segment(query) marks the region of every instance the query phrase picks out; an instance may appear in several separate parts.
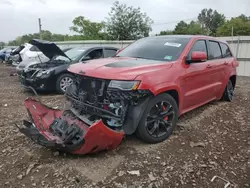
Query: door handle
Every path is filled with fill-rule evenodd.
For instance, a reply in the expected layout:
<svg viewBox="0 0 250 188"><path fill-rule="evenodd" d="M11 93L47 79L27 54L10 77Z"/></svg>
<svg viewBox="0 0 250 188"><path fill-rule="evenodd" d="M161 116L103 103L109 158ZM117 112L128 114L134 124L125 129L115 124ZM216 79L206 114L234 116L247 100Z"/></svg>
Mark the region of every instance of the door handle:
<svg viewBox="0 0 250 188"><path fill-rule="evenodd" d="M207 67L208 68L212 68L212 65L208 64Z"/></svg>
<svg viewBox="0 0 250 188"><path fill-rule="evenodd" d="M224 65L228 65L229 63L228 62L224 62Z"/></svg>

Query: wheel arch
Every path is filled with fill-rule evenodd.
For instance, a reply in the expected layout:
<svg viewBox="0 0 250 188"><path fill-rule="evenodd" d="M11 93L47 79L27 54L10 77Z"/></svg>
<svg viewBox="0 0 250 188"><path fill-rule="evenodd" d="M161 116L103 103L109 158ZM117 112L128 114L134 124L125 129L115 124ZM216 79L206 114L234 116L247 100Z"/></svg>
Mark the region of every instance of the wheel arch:
<svg viewBox="0 0 250 188"><path fill-rule="evenodd" d="M173 97L175 100L179 109L180 109L182 105L181 90L179 86L174 84L168 83L164 83L165 87L162 87L162 84L158 85L151 90L151 91L155 96L159 95L163 93L166 93Z"/></svg>
<svg viewBox="0 0 250 188"><path fill-rule="evenodd" d="M232 75L229 77L229 81L230 79L232 83L234 88L235 88L236 84L237 76L236 75Z"/></svg>

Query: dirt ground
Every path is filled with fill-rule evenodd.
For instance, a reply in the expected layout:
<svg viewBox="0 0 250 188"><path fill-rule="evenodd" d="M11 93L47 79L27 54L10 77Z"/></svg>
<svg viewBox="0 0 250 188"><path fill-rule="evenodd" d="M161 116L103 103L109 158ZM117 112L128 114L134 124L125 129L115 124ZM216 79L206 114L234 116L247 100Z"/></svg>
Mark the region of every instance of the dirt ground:
<svg viewBox="0 0 250 188"><path fill-rule="evenodd" d="M191 187L204 188L208 187L219 188L224 186L225 182L217 179L211 183L211 179L216 175L230 181L230 187L250 187L250 78L239 77L234 101L230 103L220 101L211 103L189 113L180 118L176 131L168 140L162 143L153 145L143 143L134 136L127 137L117 149L113 151L102 152L94 155L76 156L52 151L37 145L20 133L14 125L15 122L19 124L27 117L23 104L23 100L32 94L21 88L17 76L9 76L16 69L0 64L0 177L0 187L75 187L173 187ZM42 101L51 106L63 106L63 96L43 94Z"/></svg>

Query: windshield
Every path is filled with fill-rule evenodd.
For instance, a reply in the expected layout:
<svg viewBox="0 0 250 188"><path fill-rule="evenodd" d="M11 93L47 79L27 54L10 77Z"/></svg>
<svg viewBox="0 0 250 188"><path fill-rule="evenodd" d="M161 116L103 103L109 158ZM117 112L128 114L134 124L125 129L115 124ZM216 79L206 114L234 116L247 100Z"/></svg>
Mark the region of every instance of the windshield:
<svg viewBox="0 0 250 188"><path fill-rule="evenodd" d="M117 56L122 57L132 57L139 58L156 60L163 61L173 61L177 60L180 55L187 44L189 42L190 38L186 37L169 37L165 36L163 37L150 37L141 39L137 41L130 45L119 53L118 52Z"/></svg>
<svg viewBox="0 0 250 188"><path fill-rule="evenodd" d="M81 47L76 47L78 48L74 48L67 51L64 53L73 61L75 61L81 57L84 52L84 50L85 52L87 48ZM69 62L71 61L66 57L62 56L58 56L54 59L56 60L60 60L64 61Z"/></svg>

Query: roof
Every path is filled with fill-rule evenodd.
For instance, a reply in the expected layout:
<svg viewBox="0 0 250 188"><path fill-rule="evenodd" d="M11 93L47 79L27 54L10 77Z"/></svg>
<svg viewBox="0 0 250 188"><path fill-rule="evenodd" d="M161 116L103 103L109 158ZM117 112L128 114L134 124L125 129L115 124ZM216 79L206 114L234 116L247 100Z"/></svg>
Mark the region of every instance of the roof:
<svg viewBox="0 0 250 188"><path fill-rule="evenodd" d="M97 49L102 48L106 48L115 49L119 49L117 47L109 46L78 46L76 47L72 47L75 48L80 48L88 50L93 49L99 48Z"/></svg>
<svg viewBox="0 0 250 188"><path fill-rule="evenodd" d="M204 38L210 40L208 39L213 40L224 43L226 43L226 42L215 37L203 35L162 35L158 36L150 36L153 37L170 38L180 38L191 39L195 39Z"/></svg>

